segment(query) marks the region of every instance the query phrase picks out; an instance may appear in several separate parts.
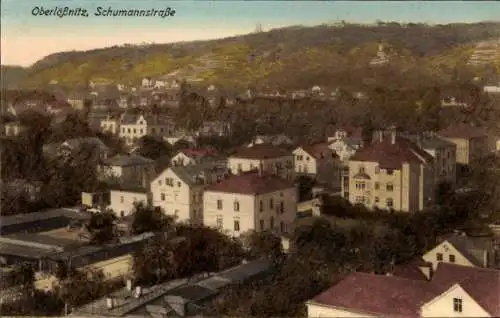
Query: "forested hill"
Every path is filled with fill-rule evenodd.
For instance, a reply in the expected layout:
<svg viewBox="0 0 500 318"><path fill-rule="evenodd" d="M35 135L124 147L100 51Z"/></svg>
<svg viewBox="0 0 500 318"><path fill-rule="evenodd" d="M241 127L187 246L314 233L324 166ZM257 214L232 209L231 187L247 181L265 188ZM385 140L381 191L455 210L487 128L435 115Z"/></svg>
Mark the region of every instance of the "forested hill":
<svg viewBox="0 0 500 318"><path fill-rule="evenodd" d="M300 82L321 81L331 80L331 72L342 72L356 64L364 63L375 56L380 43L384 43L391 53L406 61L421 60L433 67L433 63L455 63L468 58L476 42L500 37L500 23L488 22L472 24L458 24L440 25L381 23L374 25L343 24L308 27L297 26L217 40L188 42L170 44L126 45L80 52L75 51L58 53L45 57L26 70L25 86L39 86L55 80L70 87L75 87L91 79L126 83L138 81L142 77L153 77L180 70L184 76L195 77L215 84L244 86L258 84L282 85L291 87L302 86Z"/></svg>

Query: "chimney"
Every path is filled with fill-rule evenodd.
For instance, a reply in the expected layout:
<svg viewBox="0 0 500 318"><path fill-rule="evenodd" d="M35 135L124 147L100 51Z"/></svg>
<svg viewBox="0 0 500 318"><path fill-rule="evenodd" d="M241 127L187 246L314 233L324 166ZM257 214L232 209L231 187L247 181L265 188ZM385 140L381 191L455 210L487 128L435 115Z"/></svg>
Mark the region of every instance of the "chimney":
<svg viewBox="0 0 500 318"><path fill-rule="evenodd" d="M384 134L382 130L380 131L378 131L378 136L379 142L383 142L384 136Z"/></svg>
<svg viewBox="0 0 500 318"><path fill-rule="evenodd" d="M127 279L126 284L127 290L131 292L133 287L132 282L132 280L131 279Z"/></svg>
<svg viewBox="0 0 500 318"><path fill-rule="evenodd" d="M393 130L392 128L390 132L391 138L391 144L393 144L393 146L396 142L396 130L394 127Z"/></svg>
<svg viewBox="0 0 500 318"><path fill-rule="evenodd" d="M259 176L260 176L262 177L264 173L263 168L264 170L263 165L263 163L261 163L263 162L259 163L259 171L258 169Z"/></svg>
<svg viewBox="0 0 500 318"><path fill-rule="evenodd" d="M142 290L141 286L136 286L135 293L135 298L140 298L142 294Z"/></svg>
<svg viewBox="0 0 500 318"><path fill-rule="evenodd" d="M114 304L113 298L109 297L106 300L107 307L109 310L113 309L113 304L114 306L113 302Z"/></svg>

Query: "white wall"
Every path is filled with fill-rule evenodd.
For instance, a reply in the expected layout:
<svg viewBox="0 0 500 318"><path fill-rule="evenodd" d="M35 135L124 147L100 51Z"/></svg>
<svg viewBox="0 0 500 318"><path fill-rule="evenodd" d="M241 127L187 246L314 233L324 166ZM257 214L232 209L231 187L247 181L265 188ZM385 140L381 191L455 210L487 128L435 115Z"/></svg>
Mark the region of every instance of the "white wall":
<svg viewBox="0 0 500 318"><path fill-rule="evenodd" d="M290 180L294 180L294 155L289 156L281 157L277 158L263 159L249 159L233 157L229 157L227 164L232 173L237 174L240 167L242 172L249 171L255 169L259 169L261 163L265 172L274 173L275 164L281 164L282 169L281 170L280 176L286 179Z"/></svg>
<svg viewBox="0 0 500 318"><path fill-rule="evenodd" d="M375 316L364 314L353 312L346 310L338 309L331 307L324 306L315 304L307 304L307 316L310 318L337 318L360 317L378 317Z"/></svg>
<svg viewBox="0 0 500 318"><path fill-rule="evenodd" d="M122 216L122 210L124 216L128 215L133 212L135 202L141 202L147 203L148 199L147 197L147 193L134 192L117 190L111 190L110 193L110 204L109 208L113 210L118 217Z"/></svg>
<svg viewBox="0 0 500 318"><path fill-rule="evenodd" d="M449 258L450 254L455 256L455 260L454 264L464 266L475 267L475 265L473 264L460 253L453 245L446 241L445 241L440 244L423 255L423 259L427 262L431 262L434 272L437 268L437 266L440 262L437 259L437 254L440 253L443 255L443 262L450 263Z"/></svg>

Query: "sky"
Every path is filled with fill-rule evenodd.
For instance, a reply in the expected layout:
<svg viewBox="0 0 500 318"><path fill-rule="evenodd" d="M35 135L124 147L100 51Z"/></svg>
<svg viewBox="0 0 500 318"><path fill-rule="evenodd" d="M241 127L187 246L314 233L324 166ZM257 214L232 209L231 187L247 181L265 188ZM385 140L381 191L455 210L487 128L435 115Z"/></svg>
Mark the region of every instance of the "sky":
<svg viewBox="0 0 500 318"><path fill-rule="evenodd" d="M383 21L438 23L442 24L458 22L500 21L500 2L490 1L384 1L222 1L117 0L1 0L1 64L28 66L50 54L63 51L86 50L123 44L157 43L213 39L250 33L255 30L257 24L261 24L263 30L293 25L316 25L344 20L348 22L372 23L379 19ZM171 17L107 17L94 15L98 7L115 9L160 10L170 7L176 14ZM74 16L38 16L31 14L35 8L51 9L67 7L74 9L80 8L88 10L88 17Z"/></svg>

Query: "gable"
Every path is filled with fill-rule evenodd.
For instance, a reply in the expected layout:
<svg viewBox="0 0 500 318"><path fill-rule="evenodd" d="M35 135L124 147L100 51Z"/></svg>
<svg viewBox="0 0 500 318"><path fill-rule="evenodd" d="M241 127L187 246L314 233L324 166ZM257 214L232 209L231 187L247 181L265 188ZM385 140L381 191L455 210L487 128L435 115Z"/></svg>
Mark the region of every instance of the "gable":
<svg viewBox="0 0 500 318"><path fill-rule="evenodd" d="M190 160L191 160L195 159L187 155L183 152L181 152L177 153L174 157L172 157L171 161L174 162L172 161L178 160L180 159L185 161Z"/></svg>
<svg viewBox="0 0 500 318"><path fill-rule="evenodd" d="M489 317L491 316L484 308L479 305L477 301L462 288L459 284L455 284L445 291L421 306L421 316L424 317ZM455 299L460 300L462 305L461 312L455 311L454 305Z"/></svg>
<svg viewBox="0 0 500 318"><path fill-rule="evenodd" d="M437 264L437 254L439 253L443 254L443 262L449 263L449 255L455 255L455 263L459 265L468 266L475 266L468 258L449 242L445 240L429 251L423 255L423 259L428 262L431 262L433 265ZM434 265L434 270L436 268Z"/></svg>
<svg viewBox="0 0 500 318"><path fill-rule="evenodd" d="M312 157L313 157L312 155L305 151L302 147L300 147L296 148L293 152L294 155L308 155Z"/></svg>

